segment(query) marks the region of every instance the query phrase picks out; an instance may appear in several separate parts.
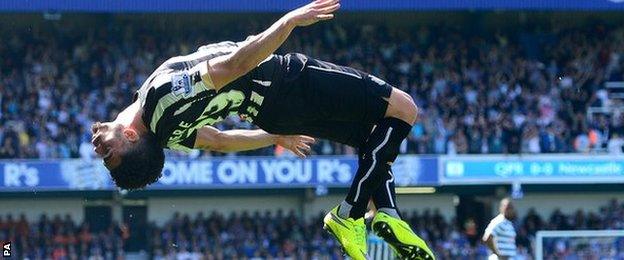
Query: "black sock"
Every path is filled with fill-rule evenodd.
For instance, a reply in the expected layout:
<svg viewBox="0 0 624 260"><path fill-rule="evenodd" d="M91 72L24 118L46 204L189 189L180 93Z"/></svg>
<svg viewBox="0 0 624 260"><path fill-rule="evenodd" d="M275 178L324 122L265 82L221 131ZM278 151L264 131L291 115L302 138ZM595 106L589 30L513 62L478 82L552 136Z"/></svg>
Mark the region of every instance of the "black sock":
<svg viewBox="0 0 624 260"><path fill-rule="evenodd" d="M385 175L382 183L372 194L373 201L377 210L385 213L396 218L401 218L400 213L396 204L396 198L394 176L392 170L389 170Z"/></svg>
<svg viewBox="0 0 624 260"><path fill-rule="evenodd" d="M384 185L389 176L390 168L390 164L398 157L400 143L407 137L412 127L411 125L397 118L385 118L380 120L364 145L359 149L359 166L345 201L354 207L350 210L349 216L355 219L363 217L366 211L367 204L373 193L380 185ZM394 194L394 186L391 194Z"/></svg>

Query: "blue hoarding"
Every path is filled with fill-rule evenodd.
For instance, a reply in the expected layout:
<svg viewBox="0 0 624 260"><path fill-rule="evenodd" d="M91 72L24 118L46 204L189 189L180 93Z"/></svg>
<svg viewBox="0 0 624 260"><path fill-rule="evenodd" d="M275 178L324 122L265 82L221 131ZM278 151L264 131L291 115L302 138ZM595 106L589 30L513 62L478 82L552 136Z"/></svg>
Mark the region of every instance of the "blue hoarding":
<svg viewBox="0 0 624 260"><path fill-rule="evenodd" d="M244 188L298 188L319 186L334 187L348 187L357 168L357 157L340 156L338 157L316 157L305 160L267 157L247 157L189 160L168 160L165 164L162 176L157 183L149 187L149 189L221 189ZM82 190L112 190L114 187L106 170L99 160L59 160L51 161L22 160L18 161L0 161L0 186L2 191ZM414 156L401 156L394 164L393 168L397 186L437 185L437 158L422 158Z"/></svg>
<svg viewBox="0 0 624 260"><path fill-rule="evenodd" d="M310 2L306 0L285 1L281 0L244 0L228 1L206 0L179 0L175 1L165 0L109 0L105 1L83 0L2 0L0 4L0 11L11 12L40 12L49 11L92 12L267 12L286 11ZM488 0L396 0L389 1L371 0L358 0L356 1L342 1L342 10L351 11L367 11L384 10L388 11L429 10L624 10L623 0Z"/></svg>
<svg viewBox="0 0 624 260"><path fill-rule="evenodd" d="M621 156L551 155L543 155L539 156L445 156L440 159L440 184L483 184L519 182L524 183L539 183L543 184L554 183L624 183L624 160Z"/></svg>

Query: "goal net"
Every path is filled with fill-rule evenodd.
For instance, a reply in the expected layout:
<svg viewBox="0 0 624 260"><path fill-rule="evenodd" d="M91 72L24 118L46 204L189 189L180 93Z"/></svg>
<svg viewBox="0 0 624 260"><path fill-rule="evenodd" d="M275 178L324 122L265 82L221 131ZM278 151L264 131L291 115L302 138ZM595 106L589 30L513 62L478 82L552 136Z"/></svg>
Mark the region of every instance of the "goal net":
<svg viewBox="0 0 624 260"><path fill-rule="evenodd" d="M535 259L620 259L624 259L624 230L572 230L568 231L538 231L536 235L535 254Z"/></svg>

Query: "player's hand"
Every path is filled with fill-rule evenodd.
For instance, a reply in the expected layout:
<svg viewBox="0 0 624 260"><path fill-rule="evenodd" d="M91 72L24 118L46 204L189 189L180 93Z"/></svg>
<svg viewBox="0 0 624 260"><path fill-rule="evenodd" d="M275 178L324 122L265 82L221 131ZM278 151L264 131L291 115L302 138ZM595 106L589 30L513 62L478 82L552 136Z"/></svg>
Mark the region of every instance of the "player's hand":
<svg viewBox="0 0 624 260"><path fill-rule="evenodd" d="M319 21L331 19L335 16L332 13L340 8L339 0L316 0L308 4L292 11L287 14L289 21L293 22L295 26L307 26L315 23Z"/></svg>
<svg viewBox="0 0 624 260"><path fill-rule="evenodd" d="M276 137L276 144L281 146L291 151L299 157L304 159L308 153L309 155L311 149L310 145L314 143L315 139L311 137L303 135L280 135Z"/></svg>

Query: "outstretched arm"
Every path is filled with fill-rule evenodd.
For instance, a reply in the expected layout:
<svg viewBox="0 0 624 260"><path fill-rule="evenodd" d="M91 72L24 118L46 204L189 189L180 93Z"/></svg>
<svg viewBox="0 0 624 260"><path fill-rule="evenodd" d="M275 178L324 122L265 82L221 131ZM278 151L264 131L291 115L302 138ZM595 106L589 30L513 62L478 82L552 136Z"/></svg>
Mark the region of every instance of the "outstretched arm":
<svg viewBox="0 0 624 260"><path fill-rule="evenodd" d="M203 80L211 83L217 90L253 69L262 61L279 48L296 26L307 26L315 23L319 21L334 18L332 13L340 7L339 0L315 0L309 4L289 12L267 29L258 35L252 36L243 42L241 46L231 54L222 56L209 60L206 69L202 74Z"/></svg>
<svg viewBox="0 0 624 260"><path fill-rule="evenodd" d="M194 147L199 149L216 151L221 152L230 152L252 150L276 144L294 152L299 157L304 158L306 153L310 150L310 145L315 140L311 137L300 135L275 135L269 134L262 130L232 130L222 131L210 126L206 126L198 129Z"/></svg>

